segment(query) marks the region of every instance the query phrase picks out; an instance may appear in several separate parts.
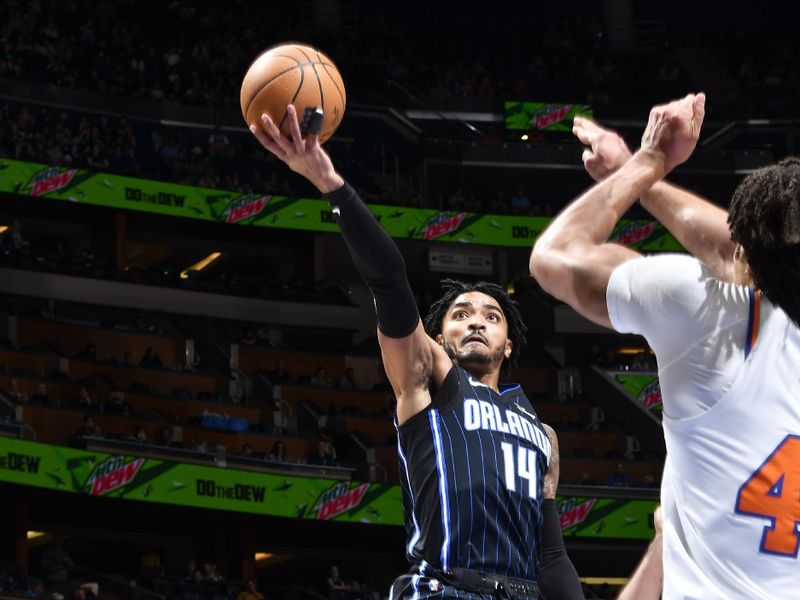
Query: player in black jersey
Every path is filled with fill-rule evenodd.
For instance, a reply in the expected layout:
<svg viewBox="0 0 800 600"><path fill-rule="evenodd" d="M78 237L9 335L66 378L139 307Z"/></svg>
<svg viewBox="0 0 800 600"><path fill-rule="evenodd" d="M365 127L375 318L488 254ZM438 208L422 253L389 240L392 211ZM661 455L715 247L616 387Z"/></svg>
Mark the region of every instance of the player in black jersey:
<svg viewBox="0 0 800 600"><path fill-rule="evenodd" d="M497 284L444 281L445 294L422 325L400 252L353 189L344 181L319 145L313 120L305 139L300 131L295 110L290 104L287 111L292 137L286 138L266 115L250 128L262 145L317 187L331 205L355 265L374 297L383 363L397 400L398 451L408 534L407 555L413 566L410 574L399 577L392 586L392 599L441 597L474 600L484 595L536 600L583 598L578 577L566 554L554 500L558 479L558 446L554 430L541 423L519 385L500 385L501 366L515 361L525 342L525 327L513 300Z"/></svg>

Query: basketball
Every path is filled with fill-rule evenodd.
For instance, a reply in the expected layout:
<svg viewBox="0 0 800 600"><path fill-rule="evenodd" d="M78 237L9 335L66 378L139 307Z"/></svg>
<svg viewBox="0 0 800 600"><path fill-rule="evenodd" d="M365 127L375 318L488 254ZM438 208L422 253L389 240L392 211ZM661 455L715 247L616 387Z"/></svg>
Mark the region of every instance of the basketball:
<svg viewBox="0 0 800 600"><path fill-rule="evenodd" d="M248 127L253 124L260 125L261 115L266 112L284 135L290 136L286 106L294 103L302 132L315 108L322 108L324 118L319 137L320 143L326 142L341 123L346 103L346 95L342 77L331 59L315 48L299 44L284 44L269 49L255 59L243 78L240 96L241 110Z"/></svg>

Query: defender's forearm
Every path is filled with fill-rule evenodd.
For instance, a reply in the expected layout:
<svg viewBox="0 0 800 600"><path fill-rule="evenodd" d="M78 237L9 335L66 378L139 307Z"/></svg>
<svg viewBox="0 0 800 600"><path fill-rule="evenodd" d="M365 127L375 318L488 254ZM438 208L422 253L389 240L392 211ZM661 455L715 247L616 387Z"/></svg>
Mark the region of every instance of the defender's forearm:
<svg viewBox="0 0 800 600"><path fill-rule="evenodd" d="M677 186L662 181L657 183L640 195L641 205L652 214L655 219L665 226L690 253L708 265L718 277L724 280L732 280L732 258L735 245L731 240L729 227L727 223L727 211L703 198Z"/></svg>

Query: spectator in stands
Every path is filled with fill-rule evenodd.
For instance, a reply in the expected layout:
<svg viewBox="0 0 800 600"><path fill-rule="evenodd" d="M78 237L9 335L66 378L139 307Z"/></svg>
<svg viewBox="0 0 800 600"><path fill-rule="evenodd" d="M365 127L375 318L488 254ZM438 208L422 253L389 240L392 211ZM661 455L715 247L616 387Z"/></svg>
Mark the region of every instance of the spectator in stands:
<svg viewBox="0 0 800 600"><path fill-rule="evenodd" d="M268 346L274 348L283 348L287 346L286 342L284 340L282 331L276 327L272 326L267 329L267 337L266 341Z"/></svg>
<svg viewBox="0 0 800 600"><path fill-rule="evenodd" d="M159 429L156 444L162 446L173 446L173 435L172 428L166 426Z"/></svg>
<svg viewBox="0 0 800 600"><path fill-rule="evenodd" d="M64 540L63 534L57 532L52 542L43 549L39 565L39 570L42 574L47 584L62 583L68 580L73 567L73 563L70 554L63 544Z"/></svg>
<svg viewBox="0 0 800 600"><path fill-rule="evenodd" d="M129 415L132 411L132 406L125 399L124 392L120 391L114 391L110 393L108 401L103 406L104 411L114 414L123 415Z"/></svg>
<svg viewBox="0 0 800 600"><path fill-rule="evenodd" d="M96 344L92 343L88 343L85 348L79 351L74 357L77 360L96 361L97 355L97 351Z"/></svg>
<svg viewBox="0 0 800 600"><path fill-rule="evenodd" d="M30 247L30 243L24 239L22 232L20 221L16 219L13 222L12 228L9 239L9 243L14 251L27 251Z"/></svg>
<svg viewBox="0 0 800 600"><path fill-rule="evenodd" d="M203 576L205 581L210 582L220 582L224 579L222 575L218 573L216 564L211 562L207 562L203 564Z"/></svg>
<svg viewBox="0 0 800 600"><path fill-rule="evenodd" d="M133 437L133 441L140 443L149 443L146 429L142 426L138 426L135 430L134 436Z"/></svg>
<svg viewBox="0 0 800 600"><path fill-rule="evenodd" d="M19 385L17 379L11 379L9 383L9 387L5 394L15 403L28 402L28 396L19 390Z"/></svg>
<svg viewBox="0 0 800 600"><path fill-rule="evenodd" d="M274 385L278 385L292 382L292 378L290 374L286 369L284 361L278 358L276 365L276 368L268 373L267 376L270 382Z"/></svg>
<svg viewBox="0 0 800 600"><path fill-rule="evenodd" d="M123 353L120 364L123 366L133 367L136 366L130 351L127 351Z"/></svg>
<svg viewBox="0 0 800 600"><path fill-rule="evenodd" d="M142 357L139 364L141 367L154 368L160 368L162 365L162 361L160 357L156 348L152 346L148 347L146 351Z"/></svg>
<svg viewBox="0 0 800 600"><path fill-rule="evenodd" d="M605 485L611 487L629 487L632 483L630 477L625 472L623 463L617 463L615 470L611 473L609 475L605 482Z"/></svg>
<svg viewBox="0 0 800 600"><path fill-rule="evenodd" d="M329 593L329 600L349 600L350 596L350 587L340 576L338 566L333 565L330 570L330 573L327 579L327 585Z"/></svg>
<svg viewBox="0 0 800 600"><path fill-rule="evenodd" d="M49 404L49 399L45 382L39 382L36 387L34 394L30 398L31 403L45 404Z"/></svg>
<svg viewBox="0 0 800 600"><path fill-rule="evenodd" d="M40 314L42 318L52 320L57 320L57 314L56 303L54 299L48 299L46 306L42 310Z"/></svg>
<svg viewBox="0 0 800 600"><path fill-rule="evenodd" d="M340 380L339 387L343 389L353 390L357 390L358 386L354 376L354 370L352 367L348 367L345 372L344 376Z"/></svg>
<svg viewBox="0 0 800 600"><path fill-rule="evenodd" d="M85 387L80 387L77 398L75 403L78 408L91 409L93 406L93 402L91 397Z"/></svg>
<svg viewBox="0 0 800 600"><path fill-rule="evenodd" d="M324 366L319 366L310 380L310 384L313 386L322 387L333 387L333 381L329 378L327 376L326 370Z"/></svg>
<svg viewBox="0 0 800 600"><path fill-rule="evenodd" d="M78 585L73 588L73 600L97 600L99 593L99 584L95 582L89 582Z"/></svg>
<svg viewBox="0 0 800 600"><path fill-rule="evenodd" d="M196 561L192 557L186 561L184 569L178 577L183 579L186 581L192 581L194 577L194 574L197 569L197 565Z"/></svg>
<svg viewBox="0 0 800 600"><path fill-rule="evenodd" d="M280 440L276 440L273 445L271 452L269 456L270 460L280 462L284 462L286 459L286 447L284 442Z"/></svg>
<svg viewBox="0 0 800 600"><path fill-rule="evenodd" d="M59 356L64 357L69 356L70 352L70 348L66 343L65 338L63 334L59 334L56 336L55 349L56 352Z"/></svg>
<svg viewBox="0 0 800 600"><path fill-rule="evenodd" d="M313 449L310 457L309 462L313 464L328 465L335 463L337 457L335 449L329 437L323 434L319 438L316 445Z"/></svg>
<svg viewBox="0 0 800 600"><path fill-rule="evenodd" d="M510 199L510 207L513 214L520 215L528 214L532 208L532 204L530 199L521 188L518 188L517 193Z"/></svg>
<svg viewBox="0 0 800 600"><path fill-rule="evenodd" d="M581 485L590 486L597 485L597 480L591 477L588 472L583 472L580 479L577 484Z"/></svg>
<svg viewBox="0 0 800 600"><path fill-rule="evenodd" d="M92 415L87 413L84 417L82 425L79 427L73 435L74 438L81 438L87 436L98 436L102 435L100 428L96 424Z"/></svg>
<svg viewBox="0 0 800 600"><path fill-rule="evenodd" d="M192 575L191 580L193 583L197 584L201 584L205 582L205 579L203 573L200 569L195 569Z"/></svg>
<svg viewBox="0 0 800 600"><path fill-rule="evenodd" d="M263 594L257 590L256 583L253 579L249 579L245 581L245 589L241 590L237 596L235 600L264 600Z"/></svg>
<svg viewBox="0 0 800 600"><path fill-rule="evenodd" d="M573 424L568 413L563 411L560 416L559 421L553 424L553 427L559 430L568 430L573 428Z"/></svg>
<svg viewBox="0 0 800 600"><path fill-rule="evenodd" d="M49 597L45 589L44 582L40 579L31 579L28 583L28 588L25 593L25 597L30 598L45 598Z"/></svg>
<svg viewBox="0 0 800 600"><path fill-rule="evenodd" d="M230 144L228 137L224 134L219 126L215 126L208 139L208 152L210 157L215 158L225 157L228 155Z"/></svg>
<svg viewBox="0 0 800 600"><path fill-rule="evenodd" d="M348 434L346 422L335 403L331 402L328 408L326 428L328 433L331 437L336 456L345 457L349 451L349 445L350 439Z"/></svg>
<svg viewBox="0 0 800 600"><path fill-rule="evenodd" d="M240 456L252 458L254 453L253 452L253 448L251 443L247 442L246 442L242 445L242 449L240 455Z"/></svg>

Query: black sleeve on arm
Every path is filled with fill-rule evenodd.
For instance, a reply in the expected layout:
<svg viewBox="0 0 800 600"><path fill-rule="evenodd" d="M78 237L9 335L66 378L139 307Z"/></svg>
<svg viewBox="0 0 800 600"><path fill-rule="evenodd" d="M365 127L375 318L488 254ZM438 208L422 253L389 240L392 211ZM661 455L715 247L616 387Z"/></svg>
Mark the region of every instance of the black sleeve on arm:
<svg viewBox="0 0 800 600"><path fill-rule="evenodd" d="M559 516L554 499L545 499L542 504L542 531L541 546L542 552L538 575L538 583L542 597L546 600L583 600L584 596L579 577L567 554L562 535Z"/></svg>
<svg viewBox="0 0 800 600"><path fill-rule="evenodd" d="M341 232L357 270L367 285L374 298L379 330L385 335L394 338L408 337L416 328L420 319L415 299L407 278L404 259L396 245L352 187L346 183L342 187L323 196L330 204L337 219Z"/></svg>

